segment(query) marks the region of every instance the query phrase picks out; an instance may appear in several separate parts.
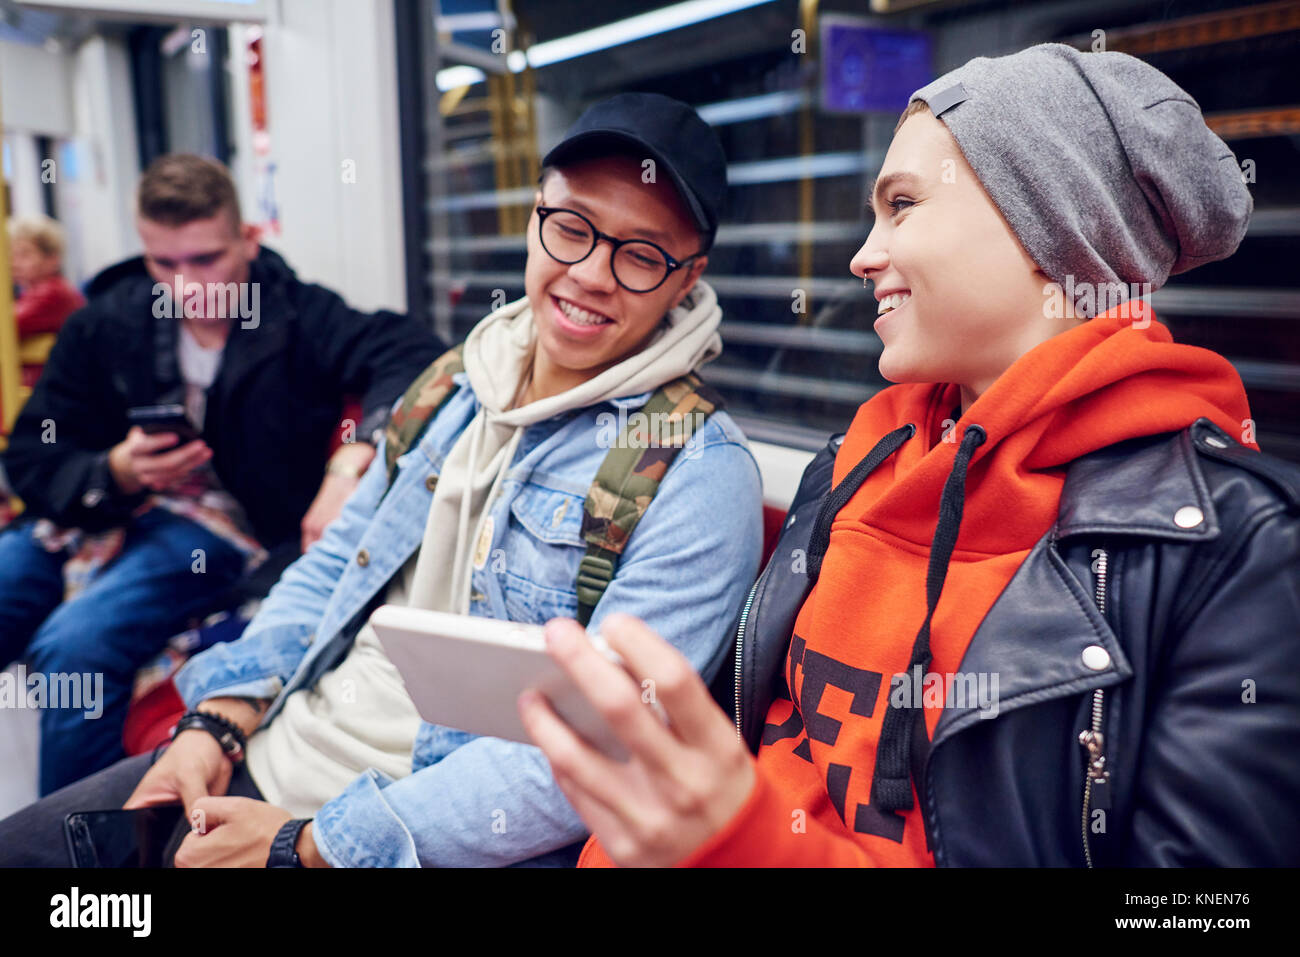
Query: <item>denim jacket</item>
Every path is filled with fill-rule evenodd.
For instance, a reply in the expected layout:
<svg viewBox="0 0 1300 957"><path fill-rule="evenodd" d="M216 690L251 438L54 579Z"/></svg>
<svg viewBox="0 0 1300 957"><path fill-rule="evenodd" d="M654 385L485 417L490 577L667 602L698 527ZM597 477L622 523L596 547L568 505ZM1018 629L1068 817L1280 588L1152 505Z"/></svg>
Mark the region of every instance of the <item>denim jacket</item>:
<svg viewBox="0 0 1300 957"><path fill-rule="evenodd" d="M287 569L239 640L214 646L189 661L175 679L188 708L208 698L229 696L274 699L261 724L273 721L290 693L309 687L344 659L375 598L422 543L435 483L431 479L480 407L464 373L455 376L460 387L445 404L418 443L398 459L398 476L388 492L383 446L338 517L310 549ZM423 723L415 741L411 775L396 781L370 768L319 811L312 830L321 853L332 866L438 866L505 865L540 857L582 839L586 829L553 780L547 760L536 747ZM633 535L588 627L598 630L603 616L615 610L637 616L680 650L705 677L729 635L729 625L756 574L762 545L760 476L742 433L725 411L715 412L677 456ZM650 397L645 393L574 410L527 428L497 498L489 506L494 531L489 559L472 575L470 614L532 623L577 613L576 574L584 549L580 531L585 495L607 450L610 417L637 409Z"/></svg>

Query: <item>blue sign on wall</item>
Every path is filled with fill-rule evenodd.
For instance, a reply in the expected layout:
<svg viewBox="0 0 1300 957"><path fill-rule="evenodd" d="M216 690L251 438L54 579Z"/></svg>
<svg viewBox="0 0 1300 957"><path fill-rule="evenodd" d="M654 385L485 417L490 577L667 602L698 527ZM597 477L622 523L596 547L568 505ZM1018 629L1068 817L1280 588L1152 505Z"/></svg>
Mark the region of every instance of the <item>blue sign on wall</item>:
<svg viewBox="0 0 1300 957"><path fill-rule="evenodd" d="M910 94L931 80L931 38L927 32L879 28L859 20L826 16L822 18L820 41L821 75L821 105L824 110L842 112L862 112L873 111L900 112L906 107Z"/></svg>

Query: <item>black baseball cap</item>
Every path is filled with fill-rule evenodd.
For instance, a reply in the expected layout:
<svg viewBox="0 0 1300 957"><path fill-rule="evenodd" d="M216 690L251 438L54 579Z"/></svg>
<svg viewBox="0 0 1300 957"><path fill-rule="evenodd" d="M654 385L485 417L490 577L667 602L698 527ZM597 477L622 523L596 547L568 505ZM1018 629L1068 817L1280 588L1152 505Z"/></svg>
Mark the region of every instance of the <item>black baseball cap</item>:
<svg viewBox="0 0 1300 957"><path fill-rule="evenodd" d="M560 166L601 155L603 151L642 153L656 162L657 168L666 170L704 237L704 250L712 246L727 189L726 157L715 131L693 108L673 98L653 93L621 93L590 106L543 159L543 166Z"/></svg>

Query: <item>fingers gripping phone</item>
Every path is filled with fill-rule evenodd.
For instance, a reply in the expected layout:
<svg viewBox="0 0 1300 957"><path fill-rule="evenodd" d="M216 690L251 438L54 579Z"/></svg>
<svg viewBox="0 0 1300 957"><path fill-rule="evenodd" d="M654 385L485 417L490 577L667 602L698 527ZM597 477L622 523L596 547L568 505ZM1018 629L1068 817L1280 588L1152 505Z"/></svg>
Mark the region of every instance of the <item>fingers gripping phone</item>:
<svg viewBox="0 0 1300 957"><path fill-rule="evenodd" d="M138 426L147 434L173 433L178 436L177 447L199 438L200 434L189 419L183 406L179 404L151 405L128 409L127 417L131 425Z"/></svg>

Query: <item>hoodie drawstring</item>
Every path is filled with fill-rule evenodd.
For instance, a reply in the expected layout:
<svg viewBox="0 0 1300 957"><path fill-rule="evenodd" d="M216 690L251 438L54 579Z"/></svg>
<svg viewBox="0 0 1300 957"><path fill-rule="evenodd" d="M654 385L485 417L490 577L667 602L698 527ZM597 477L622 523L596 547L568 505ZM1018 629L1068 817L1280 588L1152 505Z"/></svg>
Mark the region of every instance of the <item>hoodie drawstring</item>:
<svg viewBox="0 0 1300 957"><path fill-rule="evenodd" d="M829 543L831 526L837 514L848 502L874 470L916 433L916 427L909 423L885 435L823 500L819 508L810 537L806 568L810 580L815 580L819 575L822 562Z"/></svg>
<svg viewBox="0 0 1300 957"><path fill-rule="evenodd" d="M931 622L938 603L962 521L967 470L975 450L987 440L987 434L980 425L967 426L942 492L937 523L927 565L927 613L915 639L908 671L918 664L927 669L931 658L930 643ZM924 713L914 705L904 708L888 708L883 719L869 801L882 812L912 809L911 775L913 728ZM833 521L871 473L916 433L916 427L910 423L886 434L822 501L811 532L806 566L811 580L817 579L828 546Z"/></svg>
<svg viewBox="0 0 1300 957"><path fill-rule="evenodd" d="M986 441L987 435L982 427L974 424L967 426L942 493L938 520L929 557L927 572L927 613L914 641L908 672L919 664L923 672L931 661L930 637L931 622L942 591L951 557L960 530L968 465L976 449ZM906 707L887 707L878 744L869 802L882 813L911 809L913 804L910 774L913 734L917 720L923 715L916 701Z"/></svg>

